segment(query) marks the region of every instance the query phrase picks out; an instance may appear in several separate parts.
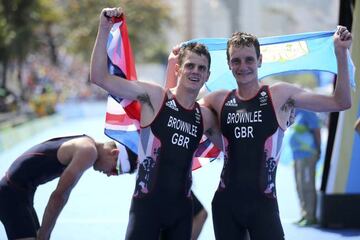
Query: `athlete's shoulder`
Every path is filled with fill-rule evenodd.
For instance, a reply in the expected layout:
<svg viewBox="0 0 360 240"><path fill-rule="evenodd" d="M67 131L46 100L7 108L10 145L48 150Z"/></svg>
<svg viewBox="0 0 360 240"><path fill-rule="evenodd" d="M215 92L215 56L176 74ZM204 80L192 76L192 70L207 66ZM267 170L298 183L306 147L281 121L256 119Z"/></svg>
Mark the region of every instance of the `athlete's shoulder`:
<svg viewBox="0 0 360 240"><path fill-rule="evenodd" d="M229 90L220 90L218 91L212 92L203 97L199 102L204 105L207 106L217 104L220 102L222 102L230 92Z"/></svg>
<svg viewBox="0 0 360 240"><path fill-rule="evenodd" d="M303 91L304 91L299 85L283 82L278 82L280 83L276 83L270 86L270 91L272 98L272 100L278 102L278 106L282 107L281 106L286 103L293 98L293 96Z"/></svg>
<svg viewBox="0 0 360 240"><path fill-rule="evenodd" d="M84 151L96 151L96 143L94 139L89 136L85 135L85 136L75 139L75 144L77 149Z"/></svg>
<svg viewBox="0 0 360 240"><path fill-rule="evenodd" d="M90 159L90 162L91 161L97 157L97 150L95 140L90 137L86 135L83 135L83 136L72 138L62 143L58 150L58 158L60 162L66 165L68 165L72 160L75 156Z"/></svg>
<svg viewBox="0 0 360 240"><path fill-rule="evenodd" d="M221 90L215 91L210 93L209 96L211 96L215 98L222 97L224 97L228 95L232 90L227 90L223 89L225 90Z"/></svg>
<svg viewBox="0 0 360 240"><path fill-rule="evenodd" d="M280 92L293 91L297 89L299 89L299 87L298 85L285 82L278 82L268 86L270 90L270 91L275 92Z"/></svg>

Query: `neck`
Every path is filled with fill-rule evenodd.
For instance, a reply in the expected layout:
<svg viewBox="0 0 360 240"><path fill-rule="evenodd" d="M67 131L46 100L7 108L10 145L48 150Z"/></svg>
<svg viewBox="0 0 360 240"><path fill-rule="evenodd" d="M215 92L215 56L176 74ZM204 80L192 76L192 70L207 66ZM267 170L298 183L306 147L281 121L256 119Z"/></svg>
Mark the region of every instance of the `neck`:
<svg viewBox="0 0 360 240"><path fill-rule="evenodd" d="M104 148L104 143L96 142L95 141L95 145L97 152L97 156L98 154L97 158L98 160L99 156L103 150Z"/></svg>
<svg viewBox="0 0 360 240"><path fill-rule="evenodd" d="M97 150L101 149L103 147L104 143L95 142L95 146Z"/></svg>
<svg viewBox="0 0 360 240"><path fill-rule="evenodd" d="M245 83L245 84L238 83L238 86L237 93L241 100L242 99L247 99L252 97L259 91L260 87L260 85L258 81L254 82Z"/></svg>
<svg viewBox="0 0 360 240"><path fill-rule="evenodd" d="M197 95L198 95L198 91L190 91L177 87L179 88L176 88L174 92L173 92L176 97L177 101L185 108L189 109L193 107L195 103Z"/></svg>

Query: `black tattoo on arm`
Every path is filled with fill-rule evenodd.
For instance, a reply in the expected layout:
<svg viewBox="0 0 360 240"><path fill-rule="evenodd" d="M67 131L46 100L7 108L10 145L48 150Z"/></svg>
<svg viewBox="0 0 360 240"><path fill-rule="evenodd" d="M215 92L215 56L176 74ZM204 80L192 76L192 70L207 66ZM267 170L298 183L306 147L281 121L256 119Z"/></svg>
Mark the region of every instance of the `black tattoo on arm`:
<svg viewBox="0 0 360 240"><path fill-rule="evenodd" d="M286 112L290 112L288 121L286 123L287 127L288 127L293 124L295 116L295 111L294 113L295 109L294 108L295 104L295 100L291 98L289 98L286 102L281 108L282 111Z"/></svg>
<svg viewBox="0 0 360 240"><path fill-rule="evenodd" d="M281 110L286 112L289 111L294 108L295 104L295 100L291 98L289 98L284 105L281 106Z"/></svg>
<svg viewBox="0 0 360 240"><path fill-rule="evenodd" d="M149 106L153 112L154 114L155 110L150 100L150 98L148 94L144 93L145 94L138 95L137 100L141 102L142 103L149 105Z"/></svg>

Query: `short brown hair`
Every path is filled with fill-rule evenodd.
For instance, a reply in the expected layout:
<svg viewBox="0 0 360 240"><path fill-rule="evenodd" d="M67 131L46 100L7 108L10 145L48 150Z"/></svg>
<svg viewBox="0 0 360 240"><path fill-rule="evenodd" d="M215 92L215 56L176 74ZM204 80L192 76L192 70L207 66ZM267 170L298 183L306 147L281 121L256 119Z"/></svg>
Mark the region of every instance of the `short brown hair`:
<svg viewBox="0 0 360 240"><path fill-rule="evenodd" d="M229 54L230 47L245 47L243 46L249 47L254 46L256 53L258 59L260 55L260 45L257 37L254 35L244 32L236 32L232 34L232 36L228 39L227 44L227 52L226 50L227 57L227 61L231 60L230 59L230 52Z"/></svg>
<svg viewBox="0 0 360 240"><path fill-rule="evenodd" d="M187 43L181 46L179 53L178 60L178 64L181 66L186 55L187 55L187 51L189 51L197 54L198 55L204 55L208 60L208 71L210 71L211 59L210 53L205 45L197 42L189 42L191 43Z"/></svg>

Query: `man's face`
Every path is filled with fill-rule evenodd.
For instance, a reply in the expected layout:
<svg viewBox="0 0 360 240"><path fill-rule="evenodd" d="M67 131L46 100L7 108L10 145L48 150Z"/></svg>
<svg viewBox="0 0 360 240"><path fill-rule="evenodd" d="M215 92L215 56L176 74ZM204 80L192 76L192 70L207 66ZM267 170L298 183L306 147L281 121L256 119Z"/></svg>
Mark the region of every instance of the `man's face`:
<svg viewBox="0 0 360 240"><path fill-rule="evenodd" d="M231 46L229 50L229 55L230 57L228 62L229 68L232 72L238 83L244 84L253 81L258 81L258 69L261 65L261 55L258 60L254 46L246 47L248 46L241 47L237 47Z"/></svg>
<svg viewBox="0 0 360 240"><path fill-rule="evenodd" d="M181 66L177 66L177 70L176 73L179 80L179 85L181 84L187 88L190 88L195 90L199 90L208 79L210 73L208 67L208 59L203 55L199 55L188 50L186 55Z"/></svg>

